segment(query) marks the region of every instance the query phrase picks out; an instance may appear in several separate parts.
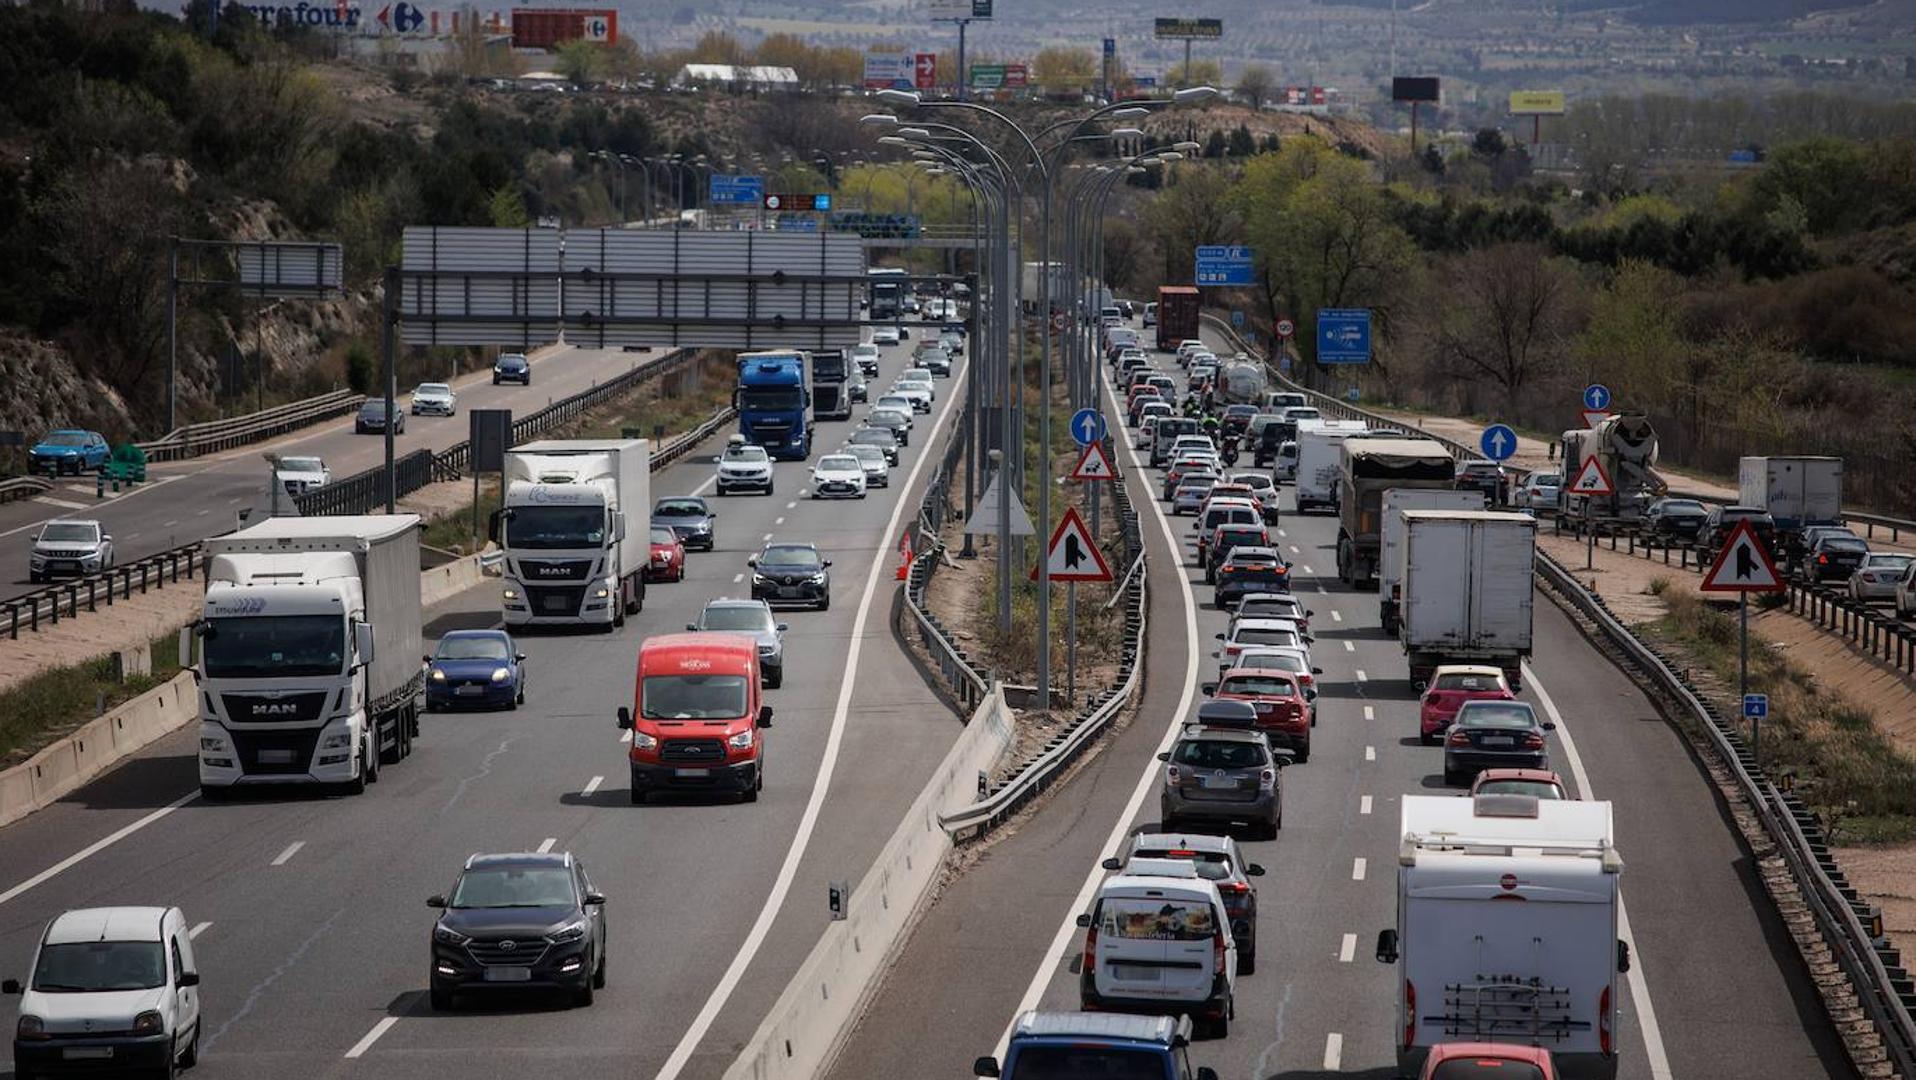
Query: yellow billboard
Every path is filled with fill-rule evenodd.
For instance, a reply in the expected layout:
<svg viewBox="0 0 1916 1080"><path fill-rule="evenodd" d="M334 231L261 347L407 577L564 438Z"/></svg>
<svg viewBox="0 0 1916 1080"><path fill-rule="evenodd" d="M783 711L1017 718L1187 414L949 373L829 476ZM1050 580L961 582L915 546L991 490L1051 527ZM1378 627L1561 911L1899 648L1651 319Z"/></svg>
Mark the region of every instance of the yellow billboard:
<svg viewBox="0 0 1916 1080"><path fill-rule="evenodd" d="M1509 96L1509 114L1515 116L1556 116L1565 114L1565 93L1560 90L1545 91L1512 91Z"/></svg>

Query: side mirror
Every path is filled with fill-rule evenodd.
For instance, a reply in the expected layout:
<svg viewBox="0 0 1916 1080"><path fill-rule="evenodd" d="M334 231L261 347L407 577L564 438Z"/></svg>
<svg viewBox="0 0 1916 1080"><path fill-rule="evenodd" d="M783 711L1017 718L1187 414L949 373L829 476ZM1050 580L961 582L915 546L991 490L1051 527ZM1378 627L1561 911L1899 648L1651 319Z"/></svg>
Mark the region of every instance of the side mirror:
<svg viewBox="0 0 1916 1080"><path fill-rule="evenodd" d="M1115 871L1121 869L1123 863L1117 858L1112 857L1102 860L1100 864L1103 869L1111 871Z"/></svg>
<svg viewBox="0 0 1916 1080"><path fill-rule="evenodd" d="M110 534L103 534L102 541L108 543L112 542L113 538Z"/></svg>
<svg viewBox="0 0 1916 1080"><path fill-rule="evenodd" d="M982 1056L974 1060L974 1077L995 1078L1000 1077L1001 1073L999 1064L995 1058L990 1056Z"/></svg>
<svg viewBox="0 0 1916 1080"><path fill-rule="evenodd" d="M789 629L789 624L780 622L775 624L775 630L779 633L786 633Z"/></svg>
<svg viewBox="0 0 1916 1080"><path fill-rule="evenodd" d="M1205 697L1213 696L1217 692L1219 684L1215 682L1201 684L1201 691Z"/></svg>
<svg viewBox="0 0 1916 1080"><path fill-rule="evenodd" d="M1628 943L1619 939L1616 943L1617 959L1617 972L1626 973L1630 971L1630 949Z"/></svg>
<svg viewBox="0 0 1916 1080"><path fill-rule="evenodd" d="M748 567L755 568L758 564L758 557L756 555L748 557Z"/></svg>
<svg viewBox="0 0 1916 1080"><path fill-rule="evenodd" d="M769 728L772 724L774 713L772 707L768 705L761 705L757 720L758 726L762 728Z"/></svg>
<svg viewBox="0 0 1916 1080"><path fill-rule="evenodd" d="M1246 875L1250 877L1264 876L1266 872L1265 868L1260 864L1253 863L1248 865L1245 869Z"/></svg>
<svg viewBox="0 0 1916 1080"><path fill-rule="evenodd" d="M181 972L177 978L176 985L181 988L193 987L200 985L201 979L199 972L186 971L188 972Z"/></svg>
<svg viewBox="0 0 1916 1080"><path fill-rule="evenodd" d="M1306 609L1305 614L1308 617L1314 617L1315 615L1314 610Z"/></svg>
<svg viewBox="0 0 1916 1080"><path fill-rule="evenodd" d="M611 516L611 542L616 543L621 542L625 537L626 520L625 515L622 511L615 511Z"/></svg>
<svg viewBox="0 0 1916 1080"><path fill-rule="evenodd" d="M1155 755L1156 759L1161 761L1168 762L1171 754L1167 751L1160 752Z"/></svg>
<svg viewBox="0 0 1916 1080"><path fill-rule="evenodd" d="M1087 913L1083 913L1076 916L1075 923L1079 928L1089 928L1092 924L1091 914Z"/></svg>
<svg viewBox="0 0 1916 1080"><path fill-rule="evenodd" d="M622 706L617 709L617 728L621 730L631 730L633 727L633 721L629 708Z"/></svg>
<svg viewBox="0 0 1916 1080"><path fill-rule="evenodd" d="M824 568L830 568L833 564L833 560L827 559L821 561Z"/></svg>
<svg viewBox="0 0 1916 1080"><path fill-rule="evenodd" d="M1324 672L1322 668L1318 667L1313 667L1311 671L1313 675L1322 675Z"/></svg>
<svg viewBox="0 0 1916 1080"><path fill-rule="evenodd" d="M1214 635L1215 640L1222 641L1226 639L1226 635L1223 633L1219 633Z"/></svg>
<svg viewBox="0 0 1916 1080"><path fill-rule="evenodd" d="M583 901L586 906L603 906L606 902L606 898L603 894L595 892L588 892L585 896Z"/></svg>
<svg viewBox="0 0 1916 1080"><path fill-rule="evenodd" d="M429 908L442 909L447 907L447 903L446 898L442 895L433 895L426 900L426 904Z"/></svg>
<svg viewBox="0 0 1916 1080"><path fill-rule="evenodd" d="M523 653L519 653L515 652L514 657L515 661L523 663L527 659L527 655Z"/></svg>
<svg viewBox="0 0 1916 1080"><path fill-rule="evenodd" d="M429 666L432 662L432 657L429 655L422 655L422 663Z"/></svg>
<svg viewBox="0 0 1916 1080"><path fill-rule="evenodd" d="M502 523L505 519L508 512L505 508L492 511L488 519L488 539L496 544L499 541Z"/></svg>
<svg viewBox="0 0 1916 1080"><path fill-rule="evenodd" d="M1218 1080L1218 1074L1212 1067L1199 1067L1196 1071L1196 1080Z"/></svg>
<svg viewBox="0 0 1916 1080"><path fill-rule="evenodd" d="M22 993L21 983L16 979L7 979L0 982L0 994L13 995L18 995Z"/></svg>
<svg viewBox="0 0 1916 1080"><path fill-rule="evenodd" d="M184 670L192 667L193 649L192 644L193 630L191 626L181 628L177 636L178 666Z"/></svg>
<svg viewBox="0 0 1916 1080"><path fill-rule="evenodd" d="M373 663L376 653L375 626L367 623L357 623L354 627L354 641L359 665L369 665Z"/></svg>
<svg viewBox="0 0 1916 1080"><path fill-rule="evenodd" d="M1540 725L1544 731L1551 732L1556 730L1556 725L1554 722L1546 721Z"/></svg>
<svg viewBox="0 0 1916 1080"><path fill-rule="evenodd" d="M1379 963L1394 964L1399 960L1398 935L1396 929L1386 929L1379 932L1376 944L1376 958Z"/></svg>
<svg viewBox="0 0 1916 1080"><path fill-rule="evenodd" d="M686 630L695 632L699 630L697 623L688 622L685 626Z"/></svg>

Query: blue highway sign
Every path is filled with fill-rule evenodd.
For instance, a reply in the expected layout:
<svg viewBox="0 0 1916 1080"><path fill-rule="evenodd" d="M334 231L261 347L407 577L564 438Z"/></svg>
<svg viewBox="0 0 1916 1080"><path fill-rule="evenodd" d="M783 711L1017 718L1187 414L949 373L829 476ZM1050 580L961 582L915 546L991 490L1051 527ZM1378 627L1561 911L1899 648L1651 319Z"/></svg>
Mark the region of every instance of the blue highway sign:
<svg viewBox="0 0 1916 1080"><path fill-rule="evenodd" d="M1593 411L1603 411L1609 408L1612 397L1610 390L1602 384L1590 384L1583 392L1583 403L1585 409Z"/></svg>
<svg viewBox="0 0 1916 1080"><path fill-rule="evenodd" d="M1506 460L1513 455L1517 447L1517 436L1513 429L1507 425L1499 423L1486 428L1480 440L1480 448L1486 459L1499 462Z"/></svg>
<svg viewBox="0 0 1916 1080"><path fill-rule="evenodd" d="M1200 245L1195 250L1195 284L1201 286L1233 286L1250 285L1255 282L1253 249L1244 246Z"/></svg>
<svg viewBox="0 0 1916 1080"><path fill-rule="evenodd" d="M1107 430L1106 420L1101 412L1093 408L1083 408L1074 413L1070 423L1071 434L1078 445L1084 446L1104 440Z"/></svg>
<svg viewBox="0 0 1916 1080"><path fill-rule="evenodd" d="M1743 695L1743 714L1745 718L1754 719L1766 719L1768 715L1769 701L1766 694L1751 693Z"/></svg>
<svg viewBox="0 0 1916 1080"><path fill-rule="evenodd" d="M1371 338L1372 314L1369 309L1320 309L1317 314L1317 360L1321 363L1368 363L1371 358Z"/></svg>
<svg viewBox="0 0 1916 1080"><path fill-rule="evenodd" d="M710 176L709 201L715 205L732 204L759 205L764 197L764 181L762 176L719 174L715 173Z"/></svg>

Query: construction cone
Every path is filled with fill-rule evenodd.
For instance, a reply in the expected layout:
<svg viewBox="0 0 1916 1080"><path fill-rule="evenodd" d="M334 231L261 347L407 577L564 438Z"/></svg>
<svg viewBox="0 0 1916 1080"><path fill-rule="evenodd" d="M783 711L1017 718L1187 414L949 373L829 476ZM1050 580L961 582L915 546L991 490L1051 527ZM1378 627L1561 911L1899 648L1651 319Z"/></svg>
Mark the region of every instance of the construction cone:
<svg viewBox="0 0 1916 1080"><path fill-rule="evenodd" d="M914 557L911 544L911 538L908 530L901 539L899 550L902 561L896 571L895 580L902 582L908 580L910 568Z"/></svg>

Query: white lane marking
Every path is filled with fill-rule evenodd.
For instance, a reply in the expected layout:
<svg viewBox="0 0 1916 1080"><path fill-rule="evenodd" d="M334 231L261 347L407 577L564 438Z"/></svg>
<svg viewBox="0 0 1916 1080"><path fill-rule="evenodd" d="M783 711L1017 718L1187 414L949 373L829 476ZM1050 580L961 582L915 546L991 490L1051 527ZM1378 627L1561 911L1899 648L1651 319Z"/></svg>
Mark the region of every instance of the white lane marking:
<svg viewBox="0 0 1916 1080"><path fill-rule="evenodd" d="M195 516L205 516L210 513L210 509L202 509L197 511Z"/></svg>
<svg viewBox="0 0 1916 1080"><path fill-rule="evenodd" d="M1320 584L1315 587L1317 592L1322 595L1328 595L1328 590L1324 585Z"/></svg>
<svg viewBox="0 0 1916 1080"><path fill-rule="evenodd" d="M188 935L190 940L195 940L206 930L213 924L209 921L202 921L189 929Z"/></svg>
<svg viewBox="0 0 1916 1080"><path fill-rule="evenodd" d="M1354 933L1343 933L1338 955L1339 963L1352 963L1354 956L1358 936Z"/></svg>
<svg viewBox="0 0 1916 1080"><path fill-rule="evenodd" d="M1355 652L1355 647L1353 642L1349 640L1345 640L1343 644L1347 652Z"/></svg>
<svg viewBox="0 0 1916 1080"><path fill-rule="evenodd" d="M1363 857L1356 857L1353 862L1352 877L1353 881L1361 881L1365 880L1367 868L1367 860Z"/></svg>
<svg viewBox="0 0 1916 1080"><path fill-rule="evenodd" d="M162 528L169 528L178 525L179 523L177 519L169 520L162 523Z"/></svg>
<svg viewBox="0 0 1916 1080"><path fill-rule="evenodd" d="M1364 757L1366 762L1374 762L1376 759L1376 750L1374 745L1367 745L1365 748Z"/></svg>
<svg viewBox="0 0 1916 1080"><path fill-rule="evenodd" d="M787 519L783 516L775 517L774 525L783 525Z"/></svg>
<svg viewBox="0 0 1916 1080"><path fill-rule="evenodd" d="M1296 544L1290 545L1290 549L1293 554L1297 554L1301 553L1300 548Z"/></svg>
<svg viewBox="0 0 1916 1080"><path fill-rule="evenodd" d="M557 842L557 837L548 837L543 840L536 850L540 854L549 853Z"/></svg>
<svg viewBox="0 0 1916 1080"><path fill-rule="evenodd" d="M744 576L743 572L735 574L733 581L735 584L743 581Z"/></svg>
<svg viewBox="0 0 1916 1080"><path fill-rule="evenodd" d="M850 646L839 682L839 691L822 755L807 802L774 883L745 938L716 985L657 1074L656 1080L675 1080L683 1070L742 979L772 927L792 885L813 834L835 770L845 730L868 621L887 559L873 558L850 634ZM883 536L896 534L909 501L902 494L895 502ZM951 405L963 395L953 395L931 425L930 437L935 439L942 425L958 411ZM909 492L932 455L919 455L902 487ZM1195 639L1194 619L1187 638Z"/></svg>
<svg viewBox="0 0 1916 1080"><path fill-rule="evenodd" d="M1287 538L1288 534L1285 529L1280 528L1277 531L1279 538ZM1294 546L1293 551L1297 550Z"/></svg>
<svg viewBox="0 0 1916 1080"><path fill-rule="evenodd" d="M37 503L68 509L85 509L88 504L74 501L60 499L49 496L34 496L32 500Z"/></svg>
<svg viewBox="0 0 1916 1080"><path fill-rule="evenodd" d="M1331 613L1332 620L1335 622L1341 622L1342 618L1341 613L1333 610Z"/></svg>
<svg viewBox="0 0 1916 1080"><path fill-rule="evenodd" d="M0 893L0 906L71 868L84 860L170 814L175 810L198 797L199 792L193 791L97 841L36 875Z"/></svg>
<svg viewBox="0 0 1916 1080"><path fill-rule="evenodd" d="M1374 707L1366 704L1363 708L1363 715L1365 720L1375 720Z"/></svg>
<svg viewBox="0 0 1916 1080"><path fill-rule="evenodd" d="M1630 971L1626 975L1632 1000L1635 1006L1653 1080L1670 1080L1673 1075L1643 971L1642 957L1631 929L1624 898L1619 892L1618 905L1619 935L1628 945L1632 954ZM1527 660L1521 664L1524 677L1557 727L1556 734L1562 744L1577 786L1583 798L1593 800L1597 799L1568 728L1556 705Z"/></svg>
<svg viewBox="0 0 1916 1080"><path fill-rule="evenodd" d="M1367 681L1367 675L1364 669L1354 669L1354 675L1357 682L1363 682Z"/></svg>
<svg viewBox="0 0 1916 1080"><path fill-rule="evenodd" d="M346 1059L356 1059L360 1057L382 1036L393 1026L397 1023L399 1018L394 1016L387 1016L378 1021L369 1032L350 1048L344 1055Z"/></svg>
<svg viewBox="0 0 1916 1080"><path fill-rule="evenodd" d="M1359 811L1360 815L1371 815L1373 808L1373 797L1370 795L1364 795L1360 797L1360 804Z"/></svg>
<svg viewBox="0 0 1916 1080"><path fill-rule="evenodd" d="M582 795L588 796L596 792L606 778L602 775L592 777L581 791Z"/></svg>
<svg viewBox="0 0 1916 1080"><path fill-rule="evenodd" d="M1302 565L1302 570L1305 574L1314 575L1315 573L1314 569L1309 564Z"/></svg>
<svg viewBox="0 0 1916 1080"><path fill-rule="evenodd" d="M770 532L763 535L762 540L768 542L773 538L774 534Z"/></svg>
<svg viewBox="0 0 1916 1080"><path fill-rule="evenodd" d="M1340 1033L1332 1032L1327 1034L1322 1068L1326 1071L1339 1071L1341 1067L1341 1056L1343 1041L1343 1037Z"/></svg>
<svg viewBox="0 0 1916 1080"><path fill-rule="evenodd" d="M1103 854L1093 864L1033 975L1017 1007L1012 1012L994 1053L1002 1062L1016 1016L1037 1007L1050 980L1077 935L1076 915L1088 910L1090 898L1106 875L1098 863L1104 855L1116 855L1133 819L1160 778L1155 753L1148 758L1129 799L1100 849ZM1178 706L1174 709L1156 752L1168 752L1196 697L1200 666L1200 652L1194 645L1187 648L1187 664ZM1186 575L1175 575L1184 612L1183 640L1194 644L1197 640L1195 591ZM1175 553L1181 546L1161 505L1153 500L1151 504L1167 547ZM1142 473L1145 464L1134 448L1128 451L1134 469ZM1107 384L1106 391L1114 407L1118 404L1114 390Z"/></svg>
<svg viewBox="0 0 1916 1080"><path fill-rule="evenodd" d="M271 861L271 866L281 866L290 861L297 852L303 848L305 841L293 841Z"/></svg>
<svg viewBox="0 0 1916 1080"><path fill-rule="evenodd" d="M785 508L789 510L791 509L795 509L797 505L798 505L796 501L791 501L787 503Z"/></svg>

